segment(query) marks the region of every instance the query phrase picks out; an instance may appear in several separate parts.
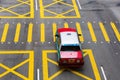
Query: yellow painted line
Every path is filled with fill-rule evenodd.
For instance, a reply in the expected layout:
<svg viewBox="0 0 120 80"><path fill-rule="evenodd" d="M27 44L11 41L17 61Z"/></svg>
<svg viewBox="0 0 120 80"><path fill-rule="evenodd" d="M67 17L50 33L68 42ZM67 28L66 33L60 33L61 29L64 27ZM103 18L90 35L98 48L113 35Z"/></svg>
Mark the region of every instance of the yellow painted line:
<svg viewBox="0 0 120 80"><path fill-rule="evenodd" d="M52 75L52 76L49 77L49 80L52 80L63 72L65 69L62 69L60 70Z"/></svg>
<svg viewBox="0 0 120 80"><path fill-rule="evenodd" d="M105 28L102 22L99 22L99 25L103 34L104 37L107 42L110 42L110 40Z"/></svg>
<svg viewBox="0 0 120 80"><path fill-rule="evenodd" d="M56 22L55 24L54 22L52 27L53 31L53 40L55 43L55 36L57 28Z"/></svg>
<svg viewBox="0 0 120 80"><path fill-rule="evenodd" d="M59 15L57 13L46 9L44 9L45 11L55 15Z"/></svg>
<svg viewBox="0 0 120 80"><path fill-rule="evenodd" d="M11 69L10 68L10 72L11 72L16 75L25 80L25 79L29 79L27 77L15 71L14 70L20 67L26 63L30 61L27 59L26 60L17 65Z"/></svg>
<svg viewBox="0 0 120 80"><path fill-rule="evenodd" d="M49 4L43 7L45 8L49 7L53 5L62 1L63 0L57 0L59 1L56 0L56 1Z"/></svg>
<svg viewBox="0 0 120 80"><path fill-rule="evenodd" d="M60 3L70 7L72 7L74 6L68 3L62 2L63 1L59 2Z"/></svg>
<svg viewBox="0 0 120 80"><path fill-rule="evenodd" d="M0 63L0 67L1 67L7 70L8 71L6 71L1 74L0 73L0 78L1 78L8 74L10 71L8 67Z"/></svg>
<svg viewBox="0 0 120 80"><path fill-rule="evenodd" d="M93 42L97 42L97 40L92 26L92 23L88 22L88 28L90 32L91 37Z"/></svg>
<svg viewBox="0 0 120 80"><path fill-rule="evenodd" d="M42 51L42 62L43 74L43 80L48 80L48 67L47 60L47 56L46 51Z"/></svg>
<svg viewBox="0 0 120 80"><path fill-rule="evenodd" d="M35 52L31 51L29 57L29 76L28 74L29 80L34 80L34 53Z"/></svg>
<svg viewBox="0 0 120 80"><path fill-rule="evenodd" d="M26 13L21 15L24 16L29 15L31 13L29 12Z"/></svg>
<svg viewBox="0 0 120 80"><path fill-rule="evenodd" d="M41 35L41 41L42 43L45 42L45 27L44 23L41 23L40 27Z"/></svg>
<svg viewBox="0 0 120 80"><path fill-rule="evenodd" d="M75 10L76 16L77 18L81 18L77 5L75 0L72 0L73 5Z"/></svg>
<svg viewBox="0 0 120 80"><path fill-rule="evenodd" d="M88 55L87 53L84 53L83 56L84 57Z"/></svg>
<svg viewBox="0 0 120 80"><path fill-rule="evenodd" d="M7 16L3 15L5 16L0 16L0 18L5 18L3 19L8 18L12 18L10 19L16 18L20 18L21 19L25 18L28 19L33 17L21 16Z"/></svg>
<svg viewBox="0 0 120 80"><path fill-rule="evenodd" d="M48 58L47 59L48 61L58 66L58 63Z"/></svg>
<svg viewBox="0 0 120 80"><path fill-rule="evenodd" d="M87 50L87 52L89 56L92 67L95 77L96 80L101 80L101 79L97 66L93 55L92 50Z"/></svg>
<svg viewBox="0 0 120 80"><path fill-rule="evenodd" d="M34 18L34 0L30 0L30 17L33 18Z"/></svg>
<svg viewBox="0 0 120 80"><path fill-rule="evenodd" d="M17 1L22 3L24 4L31 5L27 2L25 2L21 0L17 0Z"/></svg>
<svg viewBox="0 0 120 80"><path fill-rule="evenodd" d="M114 22L110 22L112 28L119 42L120 42L120 33L117 28Z"/></svg>
<svg viewBox="0 0 120 80"><path fill-rule="evenodd" d="M0 54L29 54L33 51L25 51L23 50L19 51L15 50L17 51L0 51Z"/></svg>
<svg viewBox="0 0 120 80"><path fill-rule="evenodd" d="M14 40L14 42L18 42L19 40L20 33L21 25L22 24L18 23L16 29Z"/></svg>
<svg viewBox="0 0 120 80"><path fill-rule="evenodd" d="M34 52L32 51L0 51L0 54L5 54L3 55L8 54L12 54L10 55L15 54L29 54L29 58L21 62L15 66L11 68L10 68L5 65L1 63L0 62L0 67L4 68L6 71L1 74L0 73L0 78L4 77L5 76L9 73L12 73L17 76L25 80L34 80L34 73L33 75L34 71ZM29 62L29 64L28 69L29 67L28 73L29 73L28 77L27 77L20 73L16 71L16 69L22 66L27 63Z"/></svg>
<svg viewBox="0 0 120 80"><path fill-rule="evenodd" d="M64 28L69 28L68 23L66 21L64 24Z"/></svg>
<svg viewBox="0 0 120 80"><path fill-rule="evenodd" d="M5 42L6 40L7 35L9 27L9 26L8 22L7 24L5 24L4 30L2 35L1 42Z"/></svg>
<svg viewBox="0 0 120 80"><path fill-rule="evenodd" d="M32 42L32 36L33 32L32 34L33 29L33 25L34 24L30 23L28 29L28 31L27 42L30 42L28 43Z"/></svg>
<svg viewBox="0 0 120 80"><path fill-rule="evenodd" d="M48 15L44 16L41 18L46 18L46 19L50 18L54 19L52 18L60 18L58 19L63 18L71 18L69 19L78 18L75 16L62 16L64 15L60 16L61 15L57 16L46 16Z"/></svg>
<svg viewBox="0 0 120 80"><path fill-rule="evenodd" d="M29 63L29 59L27 59L23 61L12 68L14 70L27 63L28 61Z"/></svg>
<svg viewBox="0 0 120 80"><path fill-rule="evenodd" d="M7 11L15 15L20 16L21 16L21 15L8 9L6 9L2 7L0 7L2 10Z"/></svg>
<svg viewBox="0 0 120 80"><path fill-rule="evenodd" d="M79 76L80 76L86 80L93 80L93 79L89 77L78 72L70 69L67 69L74 74L78 75Z"/></svg>
<svg viewBox="0 0 120 80"><path fill-rule="evenodd" d="M81 27L79 23L77 21L76 26L76 27L78 34L81 34L81 36L79 36L79 40L82 42L84 42L84 37L83 36Z"/></svg>
<svg viewBox="0 0 120 80"><path fill-rule="evenodd" d="M67 11L57 15L60 16L58 15L62 16L75 10L73 9L71 9Z"/></svg>
<svg viewBox="0 0 120 80"><path fill-rule="evenodd" d="M44 18L44 9L43 0L39 0L40 8L40 17L43 18Z"/></svg>

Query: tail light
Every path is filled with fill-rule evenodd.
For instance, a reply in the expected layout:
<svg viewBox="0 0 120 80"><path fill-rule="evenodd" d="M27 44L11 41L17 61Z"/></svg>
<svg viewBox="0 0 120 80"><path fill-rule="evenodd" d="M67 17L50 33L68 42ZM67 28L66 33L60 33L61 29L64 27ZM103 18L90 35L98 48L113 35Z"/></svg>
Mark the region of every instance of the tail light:
<svg viewBox="0 0 120 80"><path fill-rule="evenodd" d="M65 59L61 59L60 62L62 63L66 63L69 62Z"/></svg>
<svg viewBox="0 0 120 80"><path fill-rule="evenodd" d="M78 63L80 63L81 62L79 58L78 60L75 61Z"/></svg>
<svg viewBox="0 0 120 80"><path fill-rule="evenodd" d="M62 60L62 63L67 63L67 60Z"/></svg>

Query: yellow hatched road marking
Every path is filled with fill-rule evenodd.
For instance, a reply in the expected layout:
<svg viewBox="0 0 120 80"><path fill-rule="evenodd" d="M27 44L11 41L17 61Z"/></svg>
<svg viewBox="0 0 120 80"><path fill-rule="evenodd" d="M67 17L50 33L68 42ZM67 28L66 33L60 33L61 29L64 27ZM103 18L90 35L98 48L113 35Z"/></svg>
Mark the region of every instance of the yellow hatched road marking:
<svg viewBox="0 0 120 80"><path fill-rule="evenodd" d="M18 16L22 16L21 15L8 9L1 7L0 8L4 11L0 11L0 12L7 11Z"/></svg>
<svg viewBox="0 0 120 80"><path fill-rule="evenodd" d="M102 22L99 22L99 25L104 37L107 42L110 42L110 40L105 28Z"/></svg>
<svg viewBox="0 0 120 80"><path fill-rule="evenodd" d="M40 9L41 7L40 12L40 17L43 18L80 18L80 14L77 6L76 1L72 0L73 5L65 2L62 1L64 0L52 0L54 1L44 6L43 3L44 5L43 0L41 0L39 1L40 5ZM53 5L58 4L56 3L60 3L67 6L71 8L71 10L68 10L62 13L57 13L53 11L49 10L47 10L47 8L52 6ZM76 15L74 16L75 15L71 16L67 16L63 15L71 12L72 12L74 11ZM45 15L44 13L47 12L55 15L53 16L48 16L50 15L46 16Z"/></svg>
<svg viewBox="0 0 120 80"><path fill-rule="evenodd" d="M28 31L27 42L30 42L28 43L32 42L32 37L33 25L34 24L30 23L28 29Z"/></svg>
<svg viewBox="0 0 120 80"><path fill-rule="evenodd" d="M92 24L91 22L88 22L88 26L92 40L92 41L97 42L97 40L93 29Z"/></svg>
<svg viewBox="0 0 120 80"><path fill-rule="evenodd" d="M3 15L5 16L0 16L1 18L30 18L34 18L34 7L33 9L34 5L34 1L32 0L25 1L19 0L17 0L19 3L15 5L13 5L7 8L1 7L0 8L1 8L0 12L6 11L15 15L16 16L7 16ZM22 5L25 5L23 4L31 6L30 7L30 11L24 14L17 13L10 9L15 8L16 8ZM30 16L28 17L27 16L27 14L30 14Z"/></svg>
<svg viewBox="0 0 120 80"><path fill-rule="evenodd" d="M0 12L5 11L7 11L16 15L21 16L21 15L10 10L9 9L19 6L24 4L25 3L21 3L7 8L0 7L2 10L0 10ZM28 2L30 1L25 1Z"/></svg>
<svg viewBox="0 0 120 80"><path fill-rule="evenodd" d="M18 4L11 6L7 8L3 8L6 10L10 10L9 9L17 7L24 4L25 3L21 3L19 4ZM29 1L26 1L27 4ZM2 11L1 9L0 13ZM4 10L3 9L3 11L4 11Z"/></svg>
<svg viewBox="0 0 120 80"><path fill-rule="evenodd" d="M78 34L81 34L81 36L79 36L79 40L82 42L84 42L84 37L83 36L81 27L79 23L77 21L76 26Z"/></svg>
<svg viewBox="0 0 120 80"><path fill-rule="evenodd" d="M43 67L43 80L52 80L63 72L65 69L61 69L49 77L48 74L48 61L58 66L58 65L59 64L54 61L48 58L47 59L47 54L50 53L55 53L58 51L54 50L43 50L42 53L42 59L43 63L42 61ZM84 58L87 54L89 57L92 68L95 78L95 80L101 80L101 79L97 66L93 55L92 50L88 49L86 49L82 51L85 52ZM93 79L81 73L68 68L65 68L74 74L88 80L93 80Z"/></svg>
<svg viewBox="0 0 120 80"><path fill-rule="evenodd" d="M9 26L8 22L7 24L5 24L4 30L2 35L1 42L5 42L6 40L7 35Z"/></svg>
<svg viewBox="0 0 120 80"><path fill-rule="evenodd" d="M57 28L56 22L55 24L54 22L52 27L53 31L53 40L55 43L55 36Z"/></svg>
<svg viewBox="0 0 120 80"><path fill-rule="evenodd" d="M112 28L119 42L120 42L120 32L118 31L116 26L114 22L110 22Z"/></svg>
<svg viewBox="0 0 120 80"><path fill-rule="evenodd" d="M41 41L42 43L45 42L45 26L43 22L40 26L41 36Z"/></svg>
<svg viewBox="0 0 120 80"><path fill-rule="evenodd" d="M4 68L6 71L1 74L0 73L0 78L4 77L5 76L9 73L12 73L17 76L25 80L33 80L34 78L34 74L33 76L34 70L34 52L32 51L0 51L0 54L5 54L3 55L9 54L13 55L14 54L29 54L29 58L23 61L11 68L10 68L5 65L1 63L0 62L0 67ZM16 69L22 66L27 63L29 62L29 69L28 74L29 72L28 76L29 77L27 77L20 73L16 71Z"/></svg>
<svg viewBox="0 0 120 80"><path fill-rule="evenodd" d="M67 22L64 23L64 28L69 28L69 26Z"/></svg>
<svg viewBox="0 0 120 80"><path fill-rule="evenodd" d="M17 26L14 39L14 42L18 42L19 40L20 33L21 25L22 24L18 23Z"/></svg>
<svg viewBox="0 0 120 80"><path fill-rule="evenodd" d="M0 64L1 67L7 70L7 71L0 75L1 78L5 76L6 75L11 72L16 75L25 80L28 80L28 78L27 78L21 74L15 71L14 70L21 66L22 63L22 65L26 63L29 61L27 60L25 60L25 61L21 63L19 64L20 66L17 65L17 68L16 66L12 68L10 68L2 64ZM24 63L24 62L25 62L25 63Z"/></svg>

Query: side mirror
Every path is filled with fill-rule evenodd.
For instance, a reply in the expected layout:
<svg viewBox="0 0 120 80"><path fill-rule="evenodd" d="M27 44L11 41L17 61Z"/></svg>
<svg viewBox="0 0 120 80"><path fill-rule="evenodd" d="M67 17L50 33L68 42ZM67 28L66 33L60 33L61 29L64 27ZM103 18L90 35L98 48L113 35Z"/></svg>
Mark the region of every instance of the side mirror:
<svg viewBox="0 0 120 80"><path fill-rule="evenodd" d="M58 33L57 35L56 33L55 37L59 37Z"/></svg>
<svg viewBox="0 0 120 80"><path fill-rule="evenodd" d="M83 36L80 34L78 34L78 36Z"/></svg>

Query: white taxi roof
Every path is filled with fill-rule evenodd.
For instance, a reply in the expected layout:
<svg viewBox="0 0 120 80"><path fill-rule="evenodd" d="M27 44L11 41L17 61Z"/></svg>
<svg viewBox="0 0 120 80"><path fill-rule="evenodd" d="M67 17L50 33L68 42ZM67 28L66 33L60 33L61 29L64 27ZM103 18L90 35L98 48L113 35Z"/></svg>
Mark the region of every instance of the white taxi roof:
<svg viewBox="0 0 120 80"><path fill-rule="evenodd" d="M68 32L61 32L60 34L61 40L61 44L64 45L75 44L79 44L79 42L77 32L72 32L66 31Z"/></svg>

